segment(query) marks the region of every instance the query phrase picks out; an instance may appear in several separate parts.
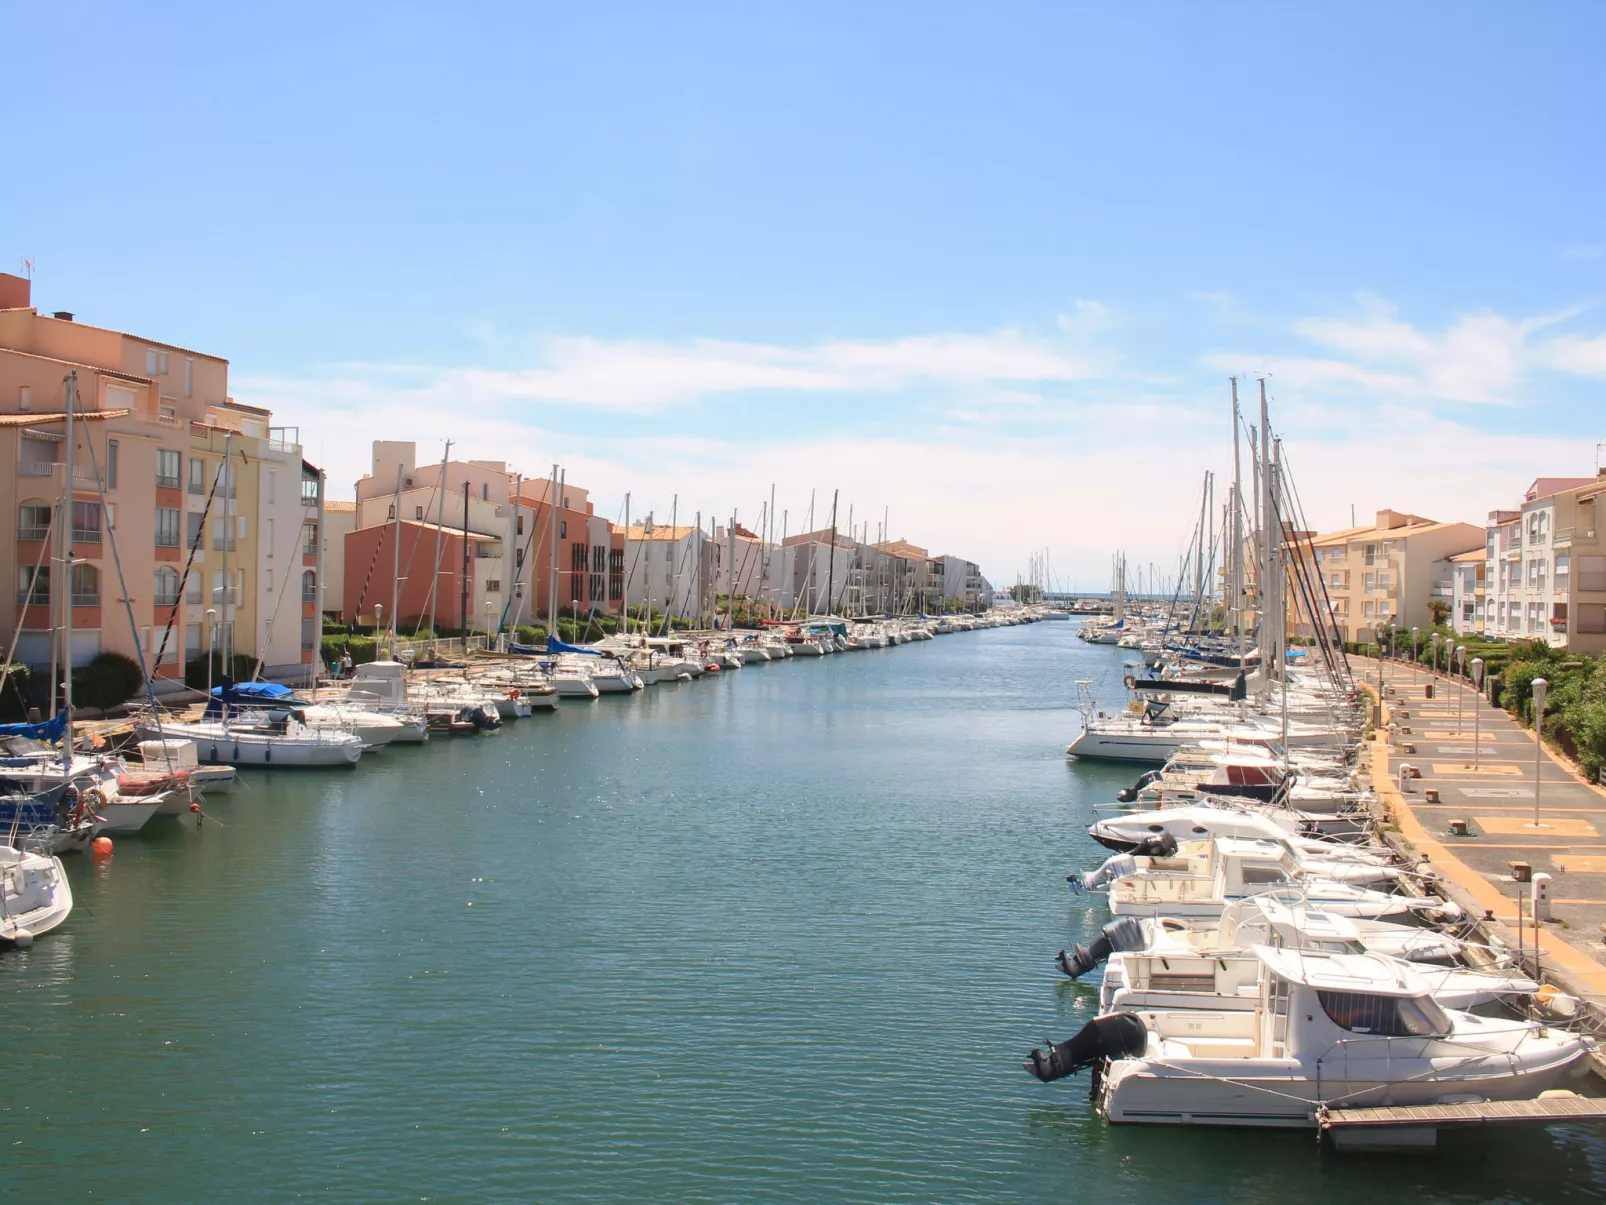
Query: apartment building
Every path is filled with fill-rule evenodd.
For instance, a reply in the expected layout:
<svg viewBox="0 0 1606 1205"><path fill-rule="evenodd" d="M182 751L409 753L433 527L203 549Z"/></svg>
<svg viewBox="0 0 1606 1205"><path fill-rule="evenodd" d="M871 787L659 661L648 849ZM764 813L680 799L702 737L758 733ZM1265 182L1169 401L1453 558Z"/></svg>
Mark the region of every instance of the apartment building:
<svg viewBox="0 0 1606 1205"><path fill-rule="evenodd" d="M319 546L324 566L320 576L321 595L320 606L322 613L338 620L346 619L345 596L345 536L356 527L356 503L323 498L323 524Z"/></svg>
<svg viewBox="0 0 1606 1205"><path fill-rule="evenodd" d="M956 601L967 611L984 610L993 605L994 593L991 583L981 575L976 564L955 556L944 555L933 559L941 564L942 597L947 600Z"/></svg>
<svg viewBox="0 0 1606 1205"><path fill-rule="evenodd" d="M1541 639L1554 646L1593 654L1606 650L1606 544L1601 539L1599 515L1606 489L1605 469L1595 477L1541 478L1532 482L1519 508L1490 512L1486 546L1486 629L1489 634L1514 639Z"/></svg>
<svg viewBox="0 0 1606 1205"><path fill-rule="evenodd" d="M627 529L624 554L629 601L632 606L648 605L651 609L683 620L710 613L717 594L721 566L727 558L721 543L697 526L657 524L650 518Z"/></svg>
<svg viewBox="0 0 1606 1205"><path fill-rule="evenodd" d="M1486 630L1486 576L1487 552L1485 547L1450 557L1452 580L1452 603L1451 622L1453 630L1459 635L1483 634Z"/></svg>
<svg viewBox="0 0 1606 1205"><path fill-rule="evenodd" d="M299 446L264 412L229 399L226 359L77 321L71 312L40 313L31 303L31 282L0 273L0 457L16 471L0 475L0 502L17 516L16 539L0 543L0 569L17 584L0 607L0 621L18 633L17 659L35 669L48 668L56 652L54 633L72 609L72 664L83 664L105 649L142 661L158 684L182 677L183 663L221 635L224 645L282 670L295 670L310 659L296 622L267 628L283 578L276 571L273 595L266 590L257 532L264 505L262 463L272 461L296 500L303 470ZM272 516L288 550L299 546L304 518L318 515L293 506ZM65 481L67 391L73 391L72 481ZM230 431L236 438L233 458L221 455ZM216 529L197 542L203 519ZM225 582L223 556L233 555ZM70 525L55 521L70 509Z"/></svg>
<svg viewBox="0 0 1606 1205"><path fill-rule="evenodd" d="M595 511L584 488L521 475L500 461L480 460L418 463L412 442L374 441L372 471L357 482L350 528L343 534L341 612L351 622L373 623L392 612L400 628L417 628L432 620L439 628L497 630L546 619L554 608L617 614L623 599L625 537Z"/></svg>
<svg viewBox="0 0 1606 1205"><path fill-rule="evenodd" d="M1447 610L1453 605L1452 557L1483 547L1486 533L1474 524L1443 522L1387 509L1378 511L1373 525L1316 535L1298 545L1313 554L1331 615L1332 631L1342 640L1368 641L1385 626L1429 626L1433 621L1433 602L1442 602ZM1311 634L1309 608L1302 598L1289 600L1286 609L1298 634Z"/></svg>

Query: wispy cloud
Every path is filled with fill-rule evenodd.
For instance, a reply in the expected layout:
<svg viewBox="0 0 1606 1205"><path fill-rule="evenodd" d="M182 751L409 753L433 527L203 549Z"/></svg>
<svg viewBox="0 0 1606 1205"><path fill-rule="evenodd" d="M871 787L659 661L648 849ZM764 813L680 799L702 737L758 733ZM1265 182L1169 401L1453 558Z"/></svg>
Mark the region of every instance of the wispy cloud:
<svg viewBox="0 0 1606 1205"><path fill-rule="evenodd" d="M1568 260L1581 261L1597 259L1606 253L1606 246L1598 243L1583 243L1567 247L1562 253L1563 258Z"/></svg>

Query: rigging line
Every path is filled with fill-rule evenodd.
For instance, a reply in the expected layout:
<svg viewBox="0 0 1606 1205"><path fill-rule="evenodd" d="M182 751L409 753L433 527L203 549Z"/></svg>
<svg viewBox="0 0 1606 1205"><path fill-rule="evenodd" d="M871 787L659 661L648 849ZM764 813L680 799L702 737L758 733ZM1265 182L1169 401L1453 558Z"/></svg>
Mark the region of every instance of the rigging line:
<svg viewBox="0 0 1606 1205"><path fill-rule="evenodd" d="M181 599L187 597L187 584L198 554L204 544L207 522L220 482L218 474L214 474L204 507L200 514L195 537L191 542L184 569L181 575L179 589ZM158 667L163 663L168 642L176 621L178 610L176 606L170 612L156 660ZM205 653L209 658L212 654L209 648Z"/></svg>
<svg viewBox="0 0 1606 1205"><path fill-rule="evenodd" d="M36 561L33 573L29 578L26 599L32 599L35 586L50 544L60 510L59 506L54 505L50 507L51 517L41 541L40 555ZM7 679L14 661L14 656L26 618L27 606L36 604L26 602L18 606L18 620L4 664L0 669L0 688Z"/></svg>
<svg viewBox="0 0 1606 1205"><path fill-rule="evenodd" d="M144 646L140 640L121 562L114 523L108 521L105 525L130 630L130 635L135 647L148 701L151 707L159 738L163 740L164 756L166 751L165 739L161 729L161 719L155 698L152 677L146 663ZM86 432L85 442L95 475L102 514L106 514L105 483L95 456L93 434ZM69 556L67 565L69 594L67 602L71 605L70 590L71 560ZM71 673L71 649L68 648L66 672ZM175 601L170 611L176 613L179 604ZM71 484L69 480L67 493L71 498Z"/></svg>
<svg viewBox="0 0 1606 1205"><path fill-rule="evenodd" d="M438 560L432 577L430 590L424 609L420 612L414 631L414 639L417 639L422 629L425 614L432 609L435 599L439 576ZM420 545L423 542L421 532L419 537L415 538L414 547L409 553L402 577L405 581L410 575L410 571ZM423 513L427 515L441 489L444 478L444 473L431 488L430 494L423 508ZM397 590L400 598L400 588L398 583Z"/></svg>

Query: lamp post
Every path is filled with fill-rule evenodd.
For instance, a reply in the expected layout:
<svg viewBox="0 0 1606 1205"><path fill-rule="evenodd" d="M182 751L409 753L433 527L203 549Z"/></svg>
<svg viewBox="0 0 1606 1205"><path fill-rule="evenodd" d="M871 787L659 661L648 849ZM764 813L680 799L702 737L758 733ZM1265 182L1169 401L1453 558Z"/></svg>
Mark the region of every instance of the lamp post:
<svg viewBox="0 0 1606 1205"><path fill-rule="evenodd" d="M1540 777L1542 765L1542 725L1546 698L1548 690L1548 681L1543 678L1535 678L1532 683L1534 714L1535 742L1534 818L1532 827L1537 828L1545 827L1540 823Z"/></svg>
<svg viewBox="0 0 1606 1205"><path fill-rule="evenodd" d="M1458 703L1458 714L1457 735L1463 735L1463 717L1465 697L1466 646L1460 645L1455 648L1451 667L1457 671Z"/></svg>
<svg viewBox="0 0 1606 1205"><path fill-rule="evenodd" d="M487 616L486 623L486 652L491 651L492 637L492 624L493 624L496 605L492 600L487 599L485 606Z"/></svg>
<svg viewBox="0 0 1606 1205"><path fill-rule="evenodd" d="M375 603L375 622L374 626L375 654L376 659L381 659L381 651L379 645L383 624L383 614L384 608L382 603Z"/></svg>
<svg viewBox="0 0 1606 1205"><path fill-rule="evenodd" d="M212 608L208 608L204 613L207 629L207 672L206 687L207 699L209 705L211 695L216 632L215 621L218 612Z"/></svg>
<svg viewBox="0 0 1606 1205"><path fill-rule="evenodd" d="M1474 705L1474 760L1473 767L1476 771L1480 766L1481 753L1481 708L1478 700ZM1483 658L1475 657L1471 662L1471 670L1474 687L1476 692L1481 695L1481 684L1483 679L1484 665Z"/></svg>
<svg viewBox="0 0 1606 1205"><path fill-rule="evenodd" d="M1420 628L1414 625L1411 630L1412 641L1413 683L1419 681L1419 656Z"/></svg>

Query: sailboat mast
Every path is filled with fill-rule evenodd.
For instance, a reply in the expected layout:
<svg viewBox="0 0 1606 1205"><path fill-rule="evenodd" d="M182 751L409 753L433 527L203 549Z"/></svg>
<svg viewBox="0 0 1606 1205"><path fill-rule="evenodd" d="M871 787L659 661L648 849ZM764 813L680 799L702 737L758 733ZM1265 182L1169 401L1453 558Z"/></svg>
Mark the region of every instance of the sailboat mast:
<svg viewBox="0 0 1606 1205"><path fill-rule="evenodd" d="M1262 670L1269 689L1272 662L1265 660L1269 656L1278 657L1280 642L1276 618L1280 600L1278 586L1273 580L1276 557L1274 528L1276 524L1271 490L1272 476L1268 412L1264 378L1260 378L1259 384L1260 423L1259 436L1260 462L1260 496L1259 503L1261 540L1258 590L1260 607Z"/></svg>
<svg viewBox="0 0 1606 1205"><path fill-rule="evenodd" d="M830 614L834 605L834 574L835 560L834 555L837 530L837 513L839 490L834 490L830 534L830 543L828 557L828 580L826 596L827 610L823 613Z"/></svg>
<svg viewBox="0 0 1606 1205"><path fill-rule="evenodd" d="M624 578L622 589L622 612L624 633L628 644L629 630L629 592L631 567L628 563L630 523L631 494L627 491L624 502L625 555L626 559Z"/></svg>
<svg viewBox="0 0 1606 1205"><path fill-rule="evenodd" d="M403 477L403 464L398 461L392 507L393 527L393 582L391 616L392 620L390 644L393 658L395 656L396 634L398 630L397 612L399 607L400 576L399 548L401 535L401 503L400 499Z"/></svg>
<svg viewBox="0 0 1606 1205"><path fill-rule="evenodd" d="M435 636L437 617L437 596L442 550L442 530L444 526L444 512L447 468L449 460L449 454L452 441L446 440L443 454L440 476L437 483L438 503L435 551L430 596L430 620L429 625L432 640Z"/></svg>
<svg viewBox="0 0 1606 1205"><path fill-rule="evenodd" d="M1244 594L1243 568L1242 494L1240 439L1240 411L1236 377L1230 377L1232 404L1233 483L1230 496L1231 560L1230 582L1232 593L1229 615L1237 634L1239 665L1241 669L1245 651L1242 610Z"/></svg>
<svg viewBox="0 0 1606 1205"><path fill-rule="evenodd" d="M557 637L556 613L557 599L557 575L559 528L559 465L553 463L548 494L549 550L547 628L549 642Z"/></svg>
<svg viewBox="0 0 1606 1205"><path fill-rule="evenodd" d="M72 648L73 626L72 620L73 516L74 505L72 491L75 428L74 417L77 383L74 369L67 379L66 404L66 426L63 483L65 503L63 508L62 535L64 551L62 578L57 588L63 599L62 660L63 711L65 722L62 750L64 777L70 777L73 741Z"/></svg>

